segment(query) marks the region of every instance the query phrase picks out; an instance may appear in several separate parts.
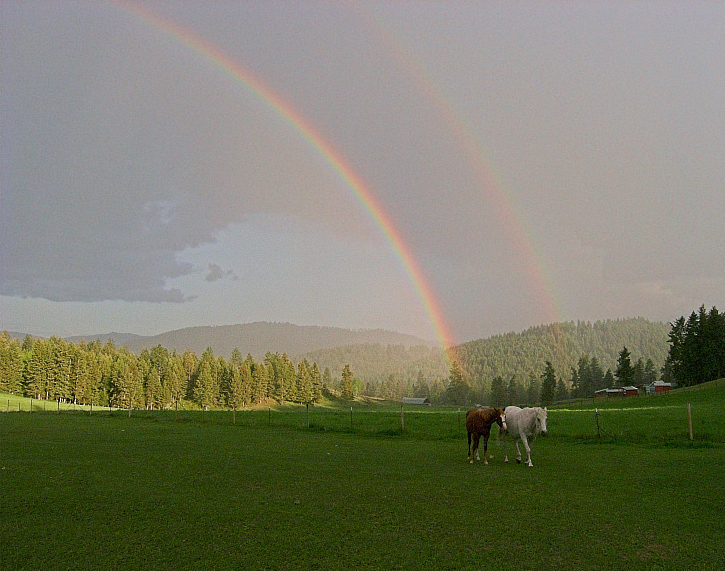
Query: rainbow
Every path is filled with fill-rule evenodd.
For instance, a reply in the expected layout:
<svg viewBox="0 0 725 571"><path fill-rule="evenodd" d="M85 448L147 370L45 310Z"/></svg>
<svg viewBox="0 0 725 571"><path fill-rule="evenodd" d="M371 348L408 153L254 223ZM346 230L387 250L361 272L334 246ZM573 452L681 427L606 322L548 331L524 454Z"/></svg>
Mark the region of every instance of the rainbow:
<svg viewBox="0 0 725 571"><path fill-rule="evenodd" d="M484 152L476 142L476 138L466 126L466 121L455 111L450 99L430 75L393 34L387 31L383 24L368 12L361 3L351 3L361 21L366 23L370 32L374 33L378 40L397 61L400 67L413 79L426 98L436 106L438 116L456 140L457 148L462 150L482 187L494 204L500 221L511 239L522 263L522 271L543 314L545 322L564 321L561 305L554 294L554 286L544 255L536 245L523 215L506 189L502 178Z"/></svg>
<svg viewBox="0 0 725 571"><path fill-rule="evenodd" d="M400 260L429 319L439 343L446 351L449 361L454 359L453 349L454 341L435 295L415 257L394 224L370 189L340 153L334 149L311 123L287 101L241 64L209 42L195 35L189 30L159 15L147 7L129 2L116 1L115 4L184 45L230 77L282 118L301 135L335 172L380 230L396 255Z"/></svg>

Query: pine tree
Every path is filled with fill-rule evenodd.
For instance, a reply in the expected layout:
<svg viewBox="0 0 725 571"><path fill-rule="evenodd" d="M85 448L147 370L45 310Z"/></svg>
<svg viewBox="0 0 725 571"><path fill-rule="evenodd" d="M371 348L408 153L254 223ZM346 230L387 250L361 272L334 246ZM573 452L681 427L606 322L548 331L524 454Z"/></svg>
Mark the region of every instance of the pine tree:
<svg viewBox="0 0 725 571"><path fill-rule="evenodd" d="M626 347L626 346L620 351L617 363L617 368L614 374L617 380L617 383L619 387L629 386L633 384L634 371L631 364L630 353Z"/></svg>
<svg viewBox="0 0 725 571"><path fill-rule="evenodd" d="M541 377L541 401L542 405L547 406L551 405L553 403L556 390L556 376L554 368L550 361L546 361L545 366L545 370Z"/></svg>
<svg viewBox="0 0 725 571"><path fill-rule="evenodd" d="M346 364L343 369L341 380L341 395L343 399L348 400L352 400L354 395L353 392L353 375L350 369L350 365Z"/></svg>
<svg viewBox="0 0 725 571"><path fill-rule="evenodd" d="M310 375L312 387L312 400L316 403L320 401L322 397L322 387L323 389L322 379L317 363L313 362L310 372Z"/></svg>
<svg viewBox="0 0 725 571"><path fill-rule="evenodd" d="M462 405L467 403L470 393L470 387L463 377L461 367L457 360L453 360L451 364L450 371L449 382L447 390L447 400L452 404L458 404Z"/></svg>
<svg viewBox="0 0 725 571"><path fill-rule="evenodd" d="M500 407L504 407L507 400L507 392L503 377L497 376L491 380L491 397L490 401L492 406Z"/></svg>
<svg viewBox="0 0 725 571"><path fill-rule="evenodd" d="M565 383L561 377L559 377L556 390L556 401L563 401L569 399L569 391Z"/></svg>

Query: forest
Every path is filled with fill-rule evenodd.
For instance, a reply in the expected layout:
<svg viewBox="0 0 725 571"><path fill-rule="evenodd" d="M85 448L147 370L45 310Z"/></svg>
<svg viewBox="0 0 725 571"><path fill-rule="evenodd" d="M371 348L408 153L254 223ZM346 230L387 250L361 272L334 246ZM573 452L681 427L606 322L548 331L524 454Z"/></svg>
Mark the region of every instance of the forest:
<svg viewBox="0 0 725 571"><path fill-rule="evenodd" d="M551 399L589 397L599 388L628 384L639 386L661 379L684 385L725 374L723 318L714 307L709 313L703 308L669 325L637 319L558 323L465 343L452 349L450 362L443 351L422 346L405 348L401 345L360 344L321 350L294 357L270 351L259 361L235 348L226 360L208 348L199 355L187 349L181 352L158 345L137 354L110 341L70 342L57 337L16 339L5 332L0 336L0 391L34 398L99 405L154 409L185 403L202 408L221 407L239 408L273 402L313 403L332 398L350 399L360 396L397 400L405 396L427 397L436 405L497 402L532 404Z"/></svg>
<svg viewBox="0 0 725 571"><path fill-rule="evenodd" d="M661 363L665 359L666 329L641 319L595 323L561 324L532 328L522 333L499 336L462 345L455 349L465 392L457 385L442 351L422 346L406 348L401 345L359 344L321 350L293 358L269 351L260 362L234 348L228 361L208 348L199 356L187 349L182 353L160 346L141 350L138 355L111 342L69 342L59 338L39 339L26 336L21 342L5 333L0 338L0 390L43 399L139 408L165 408L182 401L189 401L202 408L223 406L240 407L268 402L316 402L325 396L347 398L360 395L396 400L406 396L425 396L437 403L467 401L486 402L504 377L511 402L535 402L538 397L538 380L546 361L551 361L557 370L566 372L565 363L572 369L577 354L576 371L559 385L559 397L570 391L576 396L598 389L606 377L600 366L626 342L640 353L650 347L650 354ZM651 374L652 357L647 359L647 373Z"/></svg>

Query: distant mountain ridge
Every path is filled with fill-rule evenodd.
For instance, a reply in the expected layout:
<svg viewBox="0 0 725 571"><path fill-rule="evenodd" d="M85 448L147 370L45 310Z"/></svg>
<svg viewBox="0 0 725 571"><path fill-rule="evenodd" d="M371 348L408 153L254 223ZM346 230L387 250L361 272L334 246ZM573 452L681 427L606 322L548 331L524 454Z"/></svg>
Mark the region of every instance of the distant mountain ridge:
<svg viewBox="0 0 725 571"><path fill-rule="evenodd" d="M152 336L113 333L93 336L78 336L66 338L66 340L76 343L83 339L90 342L99 339L104 343L111 338L116 346L125 346L134 353L160 345L172 352L175 348L180 354L187 349L199 355L210 346L216 356L221 356L228 359L235 348L239 350L243 356L250 354L256 359L261 359L267 351L297 355L340 346L364 344L401 345L408 347L420 346L433 347L433 343L411 335L379 329L371 330L350 330L336 327L302 326L286 323L256 322L245 324L214 326L201 326L179 329Z"/></svg>

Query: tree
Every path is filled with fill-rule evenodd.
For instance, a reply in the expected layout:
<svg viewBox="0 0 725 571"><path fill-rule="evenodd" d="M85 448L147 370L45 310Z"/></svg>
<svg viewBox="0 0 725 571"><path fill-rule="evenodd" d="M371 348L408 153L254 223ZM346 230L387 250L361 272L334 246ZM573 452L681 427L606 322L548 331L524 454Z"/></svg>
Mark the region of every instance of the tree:
<svg viewBox="0 0 725 571"><path fill-rule="evenodd" d="M298 365L297 379L298 393L298 402L307 403L313 402L313 398L312 381L308 364L304 358Z"/></svg>
<svg viewBox="0 0 725 571"><path fill-rule="evenodd" d="M528 383L526 391L526 397L527 403L532 404L539 402L539 387L538 380L534 372L529 372L528 379Z"/></svg>
<svg viewBox="0 0 725 571"><path fill-rule="evenodd" d="M505 407L505 403L507 402L507 390L502 376L497 376L492 379L491 386L491 405L498 407Z"/></svg>
<svg viewBox="0 0 725 571"><path fill-rule="evenodd" d="M551 405L553 403L556 389L556 374L553 366L551 362L547 360L545 364L545 368L544 372L541 376L541 401L542 405L547 406Z"/></svg>
<svg viewBox="0 0 725 571"><path fill-rule="evenodd" d="M353 375L350 369L350 365L346 364L343 369L341 381L341 395L343 399L348 400L352 400L354 395L353 392Z"/></svg>
<svg viewBox="0 0 725 571"><path fill-rule="evenodd" d="M563 401L569 398L569 391L565 383L561 377L559 377L557 384L555 397L556 401Z"/></svg>
<svg viewBox="0 0 725 571"><path fill-rule="evenodd" d="M644 385L650 385L657 381L657 372L654 363L651 358L648 358L645 364L643 381Z"/></svg>
<svg viewBox="0 0 725 571"><path fill-rule="evenodd" d="M507 388L507 398L506 402L510 404L514 404L522 401L523 399L521 392L521 387L517 380L516 375L512 375L509 381Z"/></svg>
<svg viewBox="0 0 725 571"><path fill-rule="evenodd" d="M447 390L447 399L452 404L466 404L470 391L470 386L464 379L460 365L457 360L451 362L449 382Z"/></svg>
<svg viewBox="0 0 725 571"><path fill-rule="evenodd" d="M317 363L313 361L310 371L310 376L312 387L312 401L316 403L320 401L322 397L322 390L323 388L322 379Z"/></svg>
<svg viewBox="0 0 725 571"><path fill-rule="evenodd" d="M685 321L684 316L672 323L669 335L670 348L665 365L665 372L673 377L678 384L684 386L689 386L720 378L725 377L725 315L719 313L715 306L708 313L703 305Z"/></svg>
<svg viewBox="0 0 725 571"><path fill-rule="evenodd" d="M617 380L617 383L620 387L629 386L633 384L634 371L631 362L630 353L625 346L620 352L617 363L617 367L614 374Z"/></svg>

